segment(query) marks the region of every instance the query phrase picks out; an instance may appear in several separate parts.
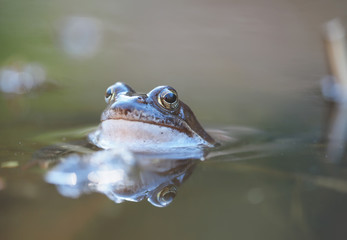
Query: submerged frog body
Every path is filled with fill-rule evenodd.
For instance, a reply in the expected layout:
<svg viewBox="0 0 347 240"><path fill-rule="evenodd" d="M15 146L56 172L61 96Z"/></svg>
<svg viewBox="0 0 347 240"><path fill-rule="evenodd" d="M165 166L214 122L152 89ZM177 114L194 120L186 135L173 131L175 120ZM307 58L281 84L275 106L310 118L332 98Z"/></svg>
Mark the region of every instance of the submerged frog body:
<svg viewBox="0 0 347 240"><path fill-rule="evenodd" d="M158 150L179 147L194 147L198 146L207 147L211 147L215 145L215 141L202 127L197 120L190 108L179 99L176 90L169 86L160 86L155 88L146 94L141 94L137 93L129 86L118 81L107 89L105 97L106 103L108 104L101 116L101 123L98 129L89 135L89 139L97 146L104 149L108 149L120 147L125 147L132 150L139 151Z"/></svg>

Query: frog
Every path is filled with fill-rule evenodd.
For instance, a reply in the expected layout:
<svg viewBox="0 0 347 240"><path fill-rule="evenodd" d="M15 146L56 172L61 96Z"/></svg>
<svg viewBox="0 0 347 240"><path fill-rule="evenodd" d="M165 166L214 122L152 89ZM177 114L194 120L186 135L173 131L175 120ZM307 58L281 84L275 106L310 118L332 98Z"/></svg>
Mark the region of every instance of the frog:
<svg viewBox="0 0 347 240"><path fill-rule="evenodd" d="M89 134L89 141L101 149L109 149L125 147L130 150L137 151L145 151L175 149L185 147L189 147L210 148L216 146L217 142L207 133L198 121L190 107L180 100L177 92L173 87L165 85L156 87L147 93L137 93L133 88L122 82L117 82L106 89L105 96L105 100L107 105L101 116L101 121L97 130Z"/></svg>
<svg viewBox="0 0 347 240"><path fill-rule="evenodd" d="M247 146L246 150L239 150L231 149L232 144L240 145L237 139L229 138L228 133L232 131L235 136L254 132L248 128L228 128L228 132L218 129L206 131L198 121L193 112L178 96L177 91L169 86L159 86L145 94L136 92L129 86L122 82L118 82L107 88L105 95L106 107L101 116L100 125L71 131L67 131L51 134L56 137L70 136L67 141L44 147L34 155L34 160L24 168L30 167L36 164L46 170L45 181L56 186L60 194L66 197L76 198L82 195L95 192L103 194L116 203L127 201L138 202L146 200L156 207L165 207L171 204L175 198L180 186L188 179L200 162L205 161L217 160L230 155L236 155L236 161L243 158L237 158L238 153L244 155L245 151L249 152L251 148ZM257 153L257 148L253 151Z"/></svg>

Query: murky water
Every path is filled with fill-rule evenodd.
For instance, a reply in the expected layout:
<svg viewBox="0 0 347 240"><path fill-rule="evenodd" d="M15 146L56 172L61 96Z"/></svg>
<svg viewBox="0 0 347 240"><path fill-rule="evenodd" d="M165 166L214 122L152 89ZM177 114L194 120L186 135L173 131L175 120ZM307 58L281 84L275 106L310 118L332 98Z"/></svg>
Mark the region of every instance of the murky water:
<svg viewBox="0 0 347 240"><path fill-rule="evenodd" d="M28 1L5 1L0 4L0 50L1 77L5 71L7 78L27 83L13 86L20 94L0 94L0 239L163 239L346 239L347 173L344 159L338 164L328 163L322 138L327 108L319 90L319 81L327 72L321 35L321 25L334 17L341 17L342 23L347 23L346 13L347 3L343 1L236 1L75 1L66 2ZM145 170L154 174L159 184L147 191L137 187L138 200L163 183L163 171L182 181L184 173L190 175L177 185L177 195L168 207L156 208L146 201L116 203L105 191L105 184L98 188L95 183L100 181L100 175L94 175L80 193L69 191L63 197L61 188L57 188L48 171L75 168L80 162L84 162L84 169L94 168L96 163L109 167L109 162L95 162L70 156L60 167L56 152L38 150L55 144L66 145L78 140L99 123L99 117L104 107L104 90L116 81L126 82L139 92L146 92L158 85L171 85L177 90L180 98L190 106L204 127L226 131L235 141L225 138L226 144L208 153L206 160L174 164L145 165ZM131 160L123 174L138 174L139 168L134 173ZM113 174L103 172L109 181L117 181ZM26 69L33 64L45 73ZM111 169L119 175L118 166L126 163L120 162ZM74 147L73 152L87 150ZM130 198L128 192L118 196ZM42 75L46 81L41 85Z"/></svg>

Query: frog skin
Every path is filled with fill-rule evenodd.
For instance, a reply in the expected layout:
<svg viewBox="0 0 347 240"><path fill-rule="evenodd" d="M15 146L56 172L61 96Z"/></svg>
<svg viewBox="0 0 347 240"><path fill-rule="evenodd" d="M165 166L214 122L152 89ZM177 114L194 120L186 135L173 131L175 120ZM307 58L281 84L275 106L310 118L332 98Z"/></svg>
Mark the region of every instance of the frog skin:
<svg viewBox="0 0 347 240"><path fill-rule="evenodd" d="M155 88L146 94L141 94L137 93L129 86L121 82L117 82L106 90L105 98L107 105L101 116L101 122L97 130L89 135L89 139L92 143L101 148L106 149L125 147L131 150L141 151L152 150L165 149L179 147L213 147L216 143L214 139L205 131L197 120L190 108L179 99L176 90L169 86L160 86Z"/></svg>

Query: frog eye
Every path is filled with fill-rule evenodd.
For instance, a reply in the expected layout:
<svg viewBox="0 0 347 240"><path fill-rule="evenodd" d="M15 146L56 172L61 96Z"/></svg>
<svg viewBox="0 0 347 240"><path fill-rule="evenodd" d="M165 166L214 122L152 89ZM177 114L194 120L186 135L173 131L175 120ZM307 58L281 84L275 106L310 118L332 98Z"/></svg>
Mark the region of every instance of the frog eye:
<svg viewBox="0 0 347 240"><path fill-rule="evenodd" d="M122 82L116 82L116 83L109 87L108 88L106 91L105 95L105 99L106 103L109 103L111 99L113 99L116 95L121 94L128 94L130 95L136 92L131 88L131 87L126 84Z"/></svg>
<svg viewBox="0 0 347 240"><path fill-rule="evenodd" d="M108 103L109 103L110 99L111 99L115 92L115 89L112 87L110 87L106 90L105 95L105 102Z"/></svg>
<svg viewBox="0 0 347 240"><path fill-rule="evenodd" d="M166 206L172 202L175 197L177 193L177 189L175 185L171 185L164 187L157 195L157 200L159 204L163 207Z"/></svg>
<svg viewBox="0 0 347 240"><path fill-rule="evenodd" d="M177 108L179 104L178 96L176 91L174 89L170 88L165 88L159 93L158 97L158 101L161 106L169 110L173 110Z"/></svg>

